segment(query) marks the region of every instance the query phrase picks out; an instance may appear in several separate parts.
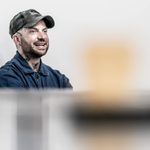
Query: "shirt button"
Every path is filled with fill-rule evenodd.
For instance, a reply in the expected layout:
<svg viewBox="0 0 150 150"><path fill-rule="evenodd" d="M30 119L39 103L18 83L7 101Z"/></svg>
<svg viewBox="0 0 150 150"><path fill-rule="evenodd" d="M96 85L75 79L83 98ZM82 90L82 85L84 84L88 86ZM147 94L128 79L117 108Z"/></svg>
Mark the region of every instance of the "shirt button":
<svg viewBox="0 0 150 150"><path fill-rule="evenodd" d="M37 73L36 72L35 76L38 81L40 78L39 74Z"/></svg>

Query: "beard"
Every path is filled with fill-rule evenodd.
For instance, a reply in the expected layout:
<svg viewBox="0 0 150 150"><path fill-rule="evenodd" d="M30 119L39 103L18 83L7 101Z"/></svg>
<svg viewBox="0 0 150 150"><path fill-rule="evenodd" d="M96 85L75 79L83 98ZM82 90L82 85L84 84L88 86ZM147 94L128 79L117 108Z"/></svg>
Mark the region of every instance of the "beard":
<svg viewBox="0 0 150 150"><path fill-rule="evenodd" d="M21 44L24 55L28 58L40 58L46 54L48 50L49 46L49 42L46 43L44 39L39 40L33 43L33 45L29 44L24 38L21 38ZM46 45L45 49L39 50L37 49L36 44L37 43L39 42L45 42L47 46Z"/></svg>

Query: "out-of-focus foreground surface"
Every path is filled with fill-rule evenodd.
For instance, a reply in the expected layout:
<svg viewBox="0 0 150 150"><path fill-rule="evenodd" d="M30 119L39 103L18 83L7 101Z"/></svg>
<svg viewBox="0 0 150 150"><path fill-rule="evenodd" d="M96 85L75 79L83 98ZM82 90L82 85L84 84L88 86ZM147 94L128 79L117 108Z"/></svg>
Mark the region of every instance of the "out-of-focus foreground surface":
<svg viewBox="0 0 150 150"><path fill-rule="evenodd" d="M149 91L136 91L138 92L129 91L124 95L117 97L101 97L92 92L80 92L50 90L44 91L28 91L2 90L0 93L1 96L0 101L0 149L7 150L46 150L122 150L148 150L150 146L149 140L150 136L150 96Z"/></svg>

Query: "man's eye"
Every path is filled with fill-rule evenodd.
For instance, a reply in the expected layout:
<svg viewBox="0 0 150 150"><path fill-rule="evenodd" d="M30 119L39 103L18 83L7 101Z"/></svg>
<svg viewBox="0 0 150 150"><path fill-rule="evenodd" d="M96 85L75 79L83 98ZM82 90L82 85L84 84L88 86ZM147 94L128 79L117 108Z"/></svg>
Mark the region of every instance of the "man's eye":
<svg viewBox="0 0 150 150"><path fill-rule="evenodd" d="M45 33L47 33L47 30L44 30Z"/></svg>
<svg viewBox="0 0 150 150"><path fill-rule="evenodd" d="M35 33L37 31L33 30L28 31L31 33Z"/></svg>

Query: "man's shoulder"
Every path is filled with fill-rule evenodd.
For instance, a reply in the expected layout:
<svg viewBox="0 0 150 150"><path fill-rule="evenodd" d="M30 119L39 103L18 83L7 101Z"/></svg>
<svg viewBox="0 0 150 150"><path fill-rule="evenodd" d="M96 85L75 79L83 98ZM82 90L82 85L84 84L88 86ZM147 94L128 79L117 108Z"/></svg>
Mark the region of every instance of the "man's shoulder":
<svg viewBox="0 0 150 150"><path fill-rule="evenodd" d="M3 73L1 72L6 72L10 71L10 70L12 67L12 63L13 62L9 61L7 62L0 67L0 72Z"/></svg>
<svg viewBox="0 0 150 150"><path fill-rule="evenodd" d="M49 75L53 75L61 78L67 78L66 75L59 70L58 69L54 69L54 68L49 66L45 64L43 64L43 66L45 70L46 71L47 71Z"/></svg>
<svg viewBox="0 0 150 150"><path fill-rule="evenodd" d="M0 78L4 80L5 79L14 79L18 80L19 79L18 76L20 72L21 68L19 68L19 65L17 60L13 57L12 59L8 61L0 67Z"/></svg>
<svg viewBox="0 0 150 150"><path fill-rule="evenodd" d="M4 65L0 67L0 88L5 88L12 87L16 88L14 87L21 87L22 85L21 86L20 81L17 75L18 74L17 71L16 71L12 61L8 61L8 62L4 64Z"/></svg>
<svg viewBox="0 0 150 150"><path fill-rule="evenodd" d="M69 87L70 88L71 87L72 89L72 85L71 85L68 77L57 69L55 69L45 64L41 65L43 66L45 72L47 72L50 77L55 78L56 78L56 79L59 83L61 85L64 87Z"/></svg>
<svg viewBox="0 0 150 150"><path fill-rule="evenodd" d="M7 73L9 73L14 70L13 69L15 66L15 62L13 58L12 60L8 61L0 67L0 73L4 73L2 72Z"/></svg>
<svg viewBox="0 0 150 150"><path fill-rule="evenodd" d="M58 75L63 75L60 71L49 66L43 63L42 62L42 67L44 70L45 71L49 73L52 73Z"/></svg>

